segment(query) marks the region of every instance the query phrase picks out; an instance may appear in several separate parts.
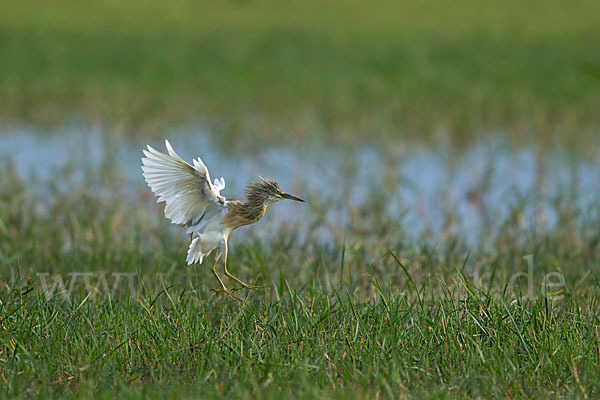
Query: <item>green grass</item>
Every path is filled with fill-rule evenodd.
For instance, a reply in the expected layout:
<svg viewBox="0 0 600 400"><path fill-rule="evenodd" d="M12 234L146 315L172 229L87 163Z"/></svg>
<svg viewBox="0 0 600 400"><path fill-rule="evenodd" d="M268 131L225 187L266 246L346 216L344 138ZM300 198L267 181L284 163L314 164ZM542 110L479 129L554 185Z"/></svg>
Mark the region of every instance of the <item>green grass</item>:
<svg viewBox="0 0 600 400"><path fill-rule="evenodd" d="M590 209L587 219L570 203L557 202L561 229L539 232L518 228L511 216L487 245L468 249L459 235L449 233L435 246L421 239L408 240L395 220L371 221L375 215L364 214L362 227L348 227L346 243L324 245L309 239L301 240L288 231L264 242L250 237L232 243L229 266L239 276L271 285L271 290L250 294L243 305L208 291L217 285L205 265L187 269L183 260L188 238L170 227L146 189L132 200L117 174L89 172L84 186L71 182L64 170L61 190L42 183L23 184L7 166L0 177L0 392L3 397L47 397L112 398L116 395L133 398L257 398L383 398L598 397L600 388L596 374L600 365L600 306L598 213ZM527 282L510 287L510 276L528 269L522 258L531 254L535 261L531 294L526 298ZM67 288L47 298L39 273L46 273L49 284L60 276ZM565 284L543 293L542 276L561 271ZM133 285L115 283L114 273L134 273ZM90 273L91 292L81 275L74 278L73 273ZM368 248L361 237L376 239ZM106 275L109 291L98 278ZM511 215L517 216L521 206L516 205ZM97 187L106 189L101 197Z"/></svg>
<svg viewBox="0 0 600 400"><path fill-rule="evenodd" d="M456 298L456 288L447 288L447 294L433 295L425 284L418 293L410 289L391 295L382 293L382 300L359 302L343 287L327 295L316 282L301 290L278 286L271 298L252 299L243 307L221 298L213 301L183 288L169 288L157 296L147 295L140 300L94 301L75 298L75 305L48 299L30 287L3 290L2 377L10 395L110 397L117 393L155 398L208 397L278 398L285 397L317 398L430 397L579 397L585 394L595 398L600 390L597 378L599 359L597 296L573 295L557 304L539 298L532 302L511 304L507 299L488 298L482 293Z"/></svg>
<svg viewBox="0 0 600 400"><path fill-rule="evenodd" d="M0 19L0 114L5 122L59 123L74 117L114 125L129 132L152 131L198 119L209 122L219 134L233 140L241 133L251 133L253 138L286 142L320 136L335 140L353 140L367 132L377 140L392 140L401 134L428 138L442 126L455 140L469 140L482 133L501 129L516 135L560 136L576 142L597 131L600 102L598 74L600 31L596 20L600 10L597 1L580 1L577 5L557 0L490 4L474 1L379 2L372 4L357 1L295 2L268 1L250 2L177 2L87 2L63 1L48 3L22 1L4 3Z"/></svg>

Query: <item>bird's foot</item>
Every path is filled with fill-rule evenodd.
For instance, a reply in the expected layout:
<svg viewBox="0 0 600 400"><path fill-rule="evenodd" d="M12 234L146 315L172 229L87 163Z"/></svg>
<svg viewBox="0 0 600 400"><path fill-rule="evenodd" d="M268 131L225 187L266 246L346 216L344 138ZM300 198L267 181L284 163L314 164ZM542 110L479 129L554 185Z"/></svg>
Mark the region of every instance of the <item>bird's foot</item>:
<svg viewBox="0 0 600 400"><path fill-rule="evenodd" d="M242 282L240 287L235 287L237 288L232 289L232 291L237 291L242 289L255 290L264 289L268 287L266 286L262 286L247 284Z"/></svg>
<svg viewBox="0 0 600 400"><path fill-rule="evenodd" d="M215 293L219 293L222 292L226 294L230 299L242 302L244 301L235 295L233 292L240 289L241 288L235 288L232 290L227 289L226 287L224 287L220 288L213 289L211 290Z"/></svg>
<svg viewBox="0 0 600 400"><path fill-rule="evenodd" d="M238 284L240 285L240 287L234 288L233 291L237 291L243 289L253 290L257 290L266 288L266 286L262 286L249 284L241 280L233 275L226 269L225 268L225 273L227 277L233 280Z"/></svg>

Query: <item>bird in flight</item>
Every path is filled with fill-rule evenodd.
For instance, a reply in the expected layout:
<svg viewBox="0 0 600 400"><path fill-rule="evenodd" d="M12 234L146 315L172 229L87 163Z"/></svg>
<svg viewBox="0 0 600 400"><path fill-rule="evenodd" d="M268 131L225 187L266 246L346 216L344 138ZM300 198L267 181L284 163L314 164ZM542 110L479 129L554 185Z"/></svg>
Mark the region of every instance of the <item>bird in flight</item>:
<svg viewBox="0 0 600 400"><path fill-rule="evenodd" d="M157 202L165 202L165 215L172 223L185 226L191 239L187 255L187 264L199 263L216 248L218 252L210 269L221 287L214 292L223 292L232 299L241 300L232 293L240 289L259 289L264 287L247 284L230 273L227 268L227 242L230 233L237 228L257 222L264 216L268 205L283 199L287 199L303 202L303 200L282 191L278 183L271 179L262 178L249 184L246 189L245 201L227 199L219 193L225 186L224 178L216 179L211 183L210 176L207 168L200 158L195 159L192 166L180 158L166 139L167 155L149 146L143 152L145 156L142 160L143 175L150 188L158 197ZM227 288L215 268L218 260L222 257L225 275L241 286L231 290Z"/></svg>

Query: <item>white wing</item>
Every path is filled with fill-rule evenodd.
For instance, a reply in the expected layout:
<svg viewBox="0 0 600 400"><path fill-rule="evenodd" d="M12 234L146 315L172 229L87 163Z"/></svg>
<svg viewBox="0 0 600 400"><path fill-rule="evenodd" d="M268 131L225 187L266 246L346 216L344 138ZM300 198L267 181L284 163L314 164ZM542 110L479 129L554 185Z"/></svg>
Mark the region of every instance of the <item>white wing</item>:
<svg viewBox="0 0 600 400"><path fill-rule="evenodd" d="M218 210L223 210L226 199L219 194L225 185L222 177L220 181L215 180L215 186L211 184L208 170L200 158L193 160L194 167L181 159L175 152L166 139L166 146L169 155L162 153L149 146L147 150L142 151L146 157L142 159L142 168L145 179L152 191L159 197L157 202L166 201L165 214L174 224L183 224L194 225L204 218L207 212L211 214Z"/></svg>
<svg viewBox="0 0 600 400"><path fill-rule="evenodd" d="M215 179L213 185L214 189L215 189L220 192L222 190L225 188L225 182L223 177L221 177L220 179L221 180Z"/></svg>

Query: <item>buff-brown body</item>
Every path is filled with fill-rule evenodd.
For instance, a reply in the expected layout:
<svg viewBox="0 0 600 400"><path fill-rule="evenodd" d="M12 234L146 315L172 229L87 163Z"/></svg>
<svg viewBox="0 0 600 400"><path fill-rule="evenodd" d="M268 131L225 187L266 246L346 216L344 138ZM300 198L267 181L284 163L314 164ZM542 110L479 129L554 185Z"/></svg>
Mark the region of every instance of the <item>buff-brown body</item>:
<svg viewBox="0 0 600 400"><path fill-rule="evenodd" d="M221 224L232 230L236 229L240 227L254 223L261 219L266 214L267 204L262 202L258 203L243 202L239 200L228 200L226 203L227 209L227 213L221 221Z"/></svg>

